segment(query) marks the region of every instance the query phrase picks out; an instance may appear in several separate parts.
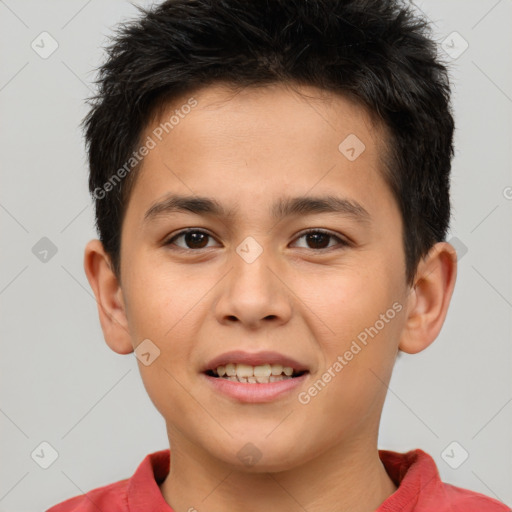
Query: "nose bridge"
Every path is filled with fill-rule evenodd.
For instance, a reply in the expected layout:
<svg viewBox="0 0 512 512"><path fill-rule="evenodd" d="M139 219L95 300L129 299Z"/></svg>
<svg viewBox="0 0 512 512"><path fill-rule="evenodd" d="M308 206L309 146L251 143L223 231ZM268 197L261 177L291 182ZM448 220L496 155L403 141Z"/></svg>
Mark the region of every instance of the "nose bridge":
<svg viewBox="0 0 512 512"><path fill-rule="evenodd" d="M270 269L273 260L270 248L264 248L250 236L236 248L235 253L232 258L234 275L233 277L234 283L240 286L242 292L251 288L259 288L258 293L268 293L272 286L273 274Z"/></svg>
<svg viewBox="0 0 512 512"><path fill-rule="evenodd" d="M265 300L266 296L270 296L275 286L275 277L270 268L273 263L272 251L267 243L266 248L261 244L252 236L247 236L237 247L232 257L233 269L232 283L233 291L237 293L241 299L253 302L257 300Z"/></svg>

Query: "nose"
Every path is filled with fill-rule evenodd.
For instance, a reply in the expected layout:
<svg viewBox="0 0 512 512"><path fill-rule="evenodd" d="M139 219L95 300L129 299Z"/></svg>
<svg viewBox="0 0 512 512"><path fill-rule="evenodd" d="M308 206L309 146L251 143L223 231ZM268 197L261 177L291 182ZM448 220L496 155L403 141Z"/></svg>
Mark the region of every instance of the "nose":
<svg viewBox="0 0 512 512"><path fill-rule="evenodd" d="M254 259L246 258L244 254L234 253L232 259L232 266L219 289L220 296L216 304L215 314L220 323L227 324L239 322L248 329L256 329L271 321L276 325L282 325L289 321L292 311L291 292L286 283L285 273L276 259L271 257L270 251L264 251Z"/></svg>

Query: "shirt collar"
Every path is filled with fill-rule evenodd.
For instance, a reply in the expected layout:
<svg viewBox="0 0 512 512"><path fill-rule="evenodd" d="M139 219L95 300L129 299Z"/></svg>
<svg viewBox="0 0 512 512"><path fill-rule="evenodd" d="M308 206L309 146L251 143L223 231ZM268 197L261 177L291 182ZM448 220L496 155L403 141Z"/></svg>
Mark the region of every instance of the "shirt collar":
<svg viewBox="0 0 512 512"><path fill-rule="evenodd" d="M423 492L433 493L441 484L440 477L435 463L431 456L419 449L403 453L384 450L379 450L379 456L388 474L398 488L395 492L382 503L376 512L392 512L398 510L402 512L410 512L414 510ZM170 465L170 450L166 449L152 453L146 456L130 479L127 491L128 508L130 512L147 512L150 505L152 512L174 512L164 499L159 487L169 473Z"/></svg>
<svg viewBox="0 0 512 512"><path fill-rule="evenodd" d="M395 492L380 505L376 512L393 512L397 510L404 512L411 512L418 509L417 507L425 497L431 497L442 491L442 485L436 464L432 457L420 449L416 449L405 453L401 453L385 450L379 450L379 456L389 476L398 488Z"/></svg>

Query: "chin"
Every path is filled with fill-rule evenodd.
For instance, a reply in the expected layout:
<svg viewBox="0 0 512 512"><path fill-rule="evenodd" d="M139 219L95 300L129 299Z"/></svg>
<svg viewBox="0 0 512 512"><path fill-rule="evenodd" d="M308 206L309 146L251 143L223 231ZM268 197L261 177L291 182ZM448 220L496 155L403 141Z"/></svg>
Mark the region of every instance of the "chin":
<svg viewBox="0 0 512 512"><path fill-rule="evenodd" d="M285 433L285 438L279 437L277 433L273 433L266 437L268 430L258 429L252 436L247 432L240 436L235 436L228 442L220 442L205 448L210 454L239 471L244 471L250 473L279 472L291 469L302 463L305 455L303 451L304 447L298 438ZM296 446L301 446L302 450L298 451ZM271 439L274 434L275 438Z"/></svg>

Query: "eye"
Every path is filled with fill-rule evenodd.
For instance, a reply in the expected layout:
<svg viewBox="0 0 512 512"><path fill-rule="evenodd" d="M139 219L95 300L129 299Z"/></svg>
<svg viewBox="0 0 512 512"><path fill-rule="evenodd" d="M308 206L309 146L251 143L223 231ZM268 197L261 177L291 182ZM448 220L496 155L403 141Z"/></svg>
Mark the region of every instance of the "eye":
<svg viewBox="0 0 512 512"><path fill-rule="evenodd" d="M208 233L200 229L189 228L178 233L165 242L165 245L173 245L184 250L195 250L208 248L208 238L214 238ZM322 250L334 247L328 243L330 238L338 241L338 246L345 247L351 245L347 241L327 231L316 229L310 229L299 236L297 240L305 238L307 244L313 245L310 247L305 247L306 249L315 250L315 249ZM176 243L175 242L183 237L184 246Z"/></svg>
<svg viewBox="0 0 512 512"><path fill-rule="evenodd" d="M347 241L327 231L316 229L310 229L298 237L298 240L305 237L306 244L310 244L314 247L304 247L307 249L320 249L318 250L329 249L333 247L333 246L329 246L329 239L336 239L338 242L338 246L345 247L350 245ZM334 243L334 247L337 245Z"/></svg>
<svg viewBox="0 0 512 512"><path fill-rule="evenodd" d="M177 245L178 248L183 250L192 249L202 249L207 248L207 238L213 238L210 234L204 231L196 229L190 228L191 229L184 230L174 236L167 241L164 245ZM185 246L183 247L173 242L180 239L183 238Z"/></svg>

